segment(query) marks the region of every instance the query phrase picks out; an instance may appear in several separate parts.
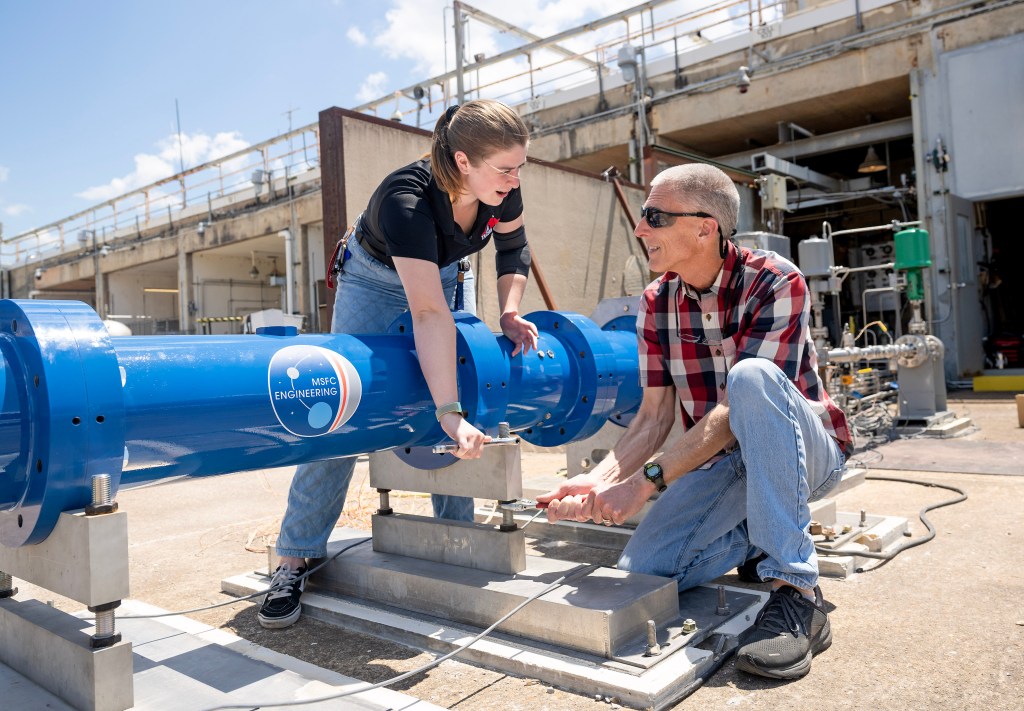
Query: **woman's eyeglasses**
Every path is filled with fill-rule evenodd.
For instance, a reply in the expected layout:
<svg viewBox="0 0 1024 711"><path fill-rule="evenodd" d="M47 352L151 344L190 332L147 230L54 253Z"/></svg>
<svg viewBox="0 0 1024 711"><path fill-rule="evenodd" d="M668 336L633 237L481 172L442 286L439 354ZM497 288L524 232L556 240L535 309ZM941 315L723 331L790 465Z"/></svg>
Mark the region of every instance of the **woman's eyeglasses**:
<svg viewBox="0 0 1024 711"><path fill-rule="evenodd" d="M676 213L663 211L652 207L646 207L641 209L641 218L646 220L649 226L655 229L670 226L673 222L667 218L674 217L695 217L715 219L713 216L705 212L688 212Z"/></svg>
<svg viewBox="0 0 1024 711"><path fill-rule="evenodd" d="M525 163L516 167L505 169L498 168L489 164L485 161L482 161L483 163L497 172L507 177L520 180L522 171L526 164Z"/></svg>

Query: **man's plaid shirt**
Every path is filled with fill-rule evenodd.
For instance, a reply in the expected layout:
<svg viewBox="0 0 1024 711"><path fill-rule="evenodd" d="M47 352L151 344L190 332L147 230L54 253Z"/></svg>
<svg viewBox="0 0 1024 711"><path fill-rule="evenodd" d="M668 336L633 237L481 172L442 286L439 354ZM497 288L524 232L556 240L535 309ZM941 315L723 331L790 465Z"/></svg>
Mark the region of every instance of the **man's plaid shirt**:
<svg viewBox="0 0 1024 711"><path fill-rule="evenodd" d="M736 361L757 356L774 362L798 388L821 419L825 429L847 453L851 439L845 416L828 395L817 372L817 357L809 327L810 300L806 282L796 267L776 254L738 247L731 243L722 270L708 292L699 293L670 271L647 287L641 299L637 325L640 359L640 383L645 387L675 386L680 403L683 424L687 430L703 418L719 401L725 391L727 372Z"/></svg>

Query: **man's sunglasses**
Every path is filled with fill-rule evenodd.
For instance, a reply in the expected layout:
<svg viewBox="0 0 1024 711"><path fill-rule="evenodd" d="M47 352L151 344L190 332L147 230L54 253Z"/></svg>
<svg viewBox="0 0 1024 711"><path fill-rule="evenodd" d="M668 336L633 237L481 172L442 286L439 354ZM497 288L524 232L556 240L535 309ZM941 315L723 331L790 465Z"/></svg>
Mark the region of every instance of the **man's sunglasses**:
<svg viewBox="0 0 1024 711"><path fill-rule="evenodd" d="M651 207L646 207L641 209L641 218L646 220L649 226L656 229L669 226L673 222L667 218L674 217L695 217L715 219L713 216L705 212L687 212L677 213L664 211Z"/></svg>

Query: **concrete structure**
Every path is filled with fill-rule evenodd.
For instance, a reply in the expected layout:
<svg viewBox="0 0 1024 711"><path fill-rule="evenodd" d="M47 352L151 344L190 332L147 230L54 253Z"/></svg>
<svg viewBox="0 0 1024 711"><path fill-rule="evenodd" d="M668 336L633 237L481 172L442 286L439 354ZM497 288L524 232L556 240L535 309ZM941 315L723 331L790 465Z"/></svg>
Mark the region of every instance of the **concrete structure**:
<svg viewBox="0 0 1024 711"><path fill-rule="evenodd" d="M792 0L774 5L736 1L666 17L673 4L656 0L548 38L531 40L521 47L463 64L463 70L425 80L357 108L430 125L444 105L461 95L525 96L518 108L532 126L531 156L585 173L533 164L524 186L531 243L560 308L589 313L601 298L635 292L647 277L626 216L609 187L595 176L612 166L642 184L667 165L701 159L724 166L740 184L745 206L739 228L787 235L794 243L820 233L825 219L838 231L918 219L929 232L934 265L927 273L927 319L946 346L946 379L961 380L999 362L1014 367L1020 360L1024 318L1008 306L1024 297L1024 284L1006 267L1022 257L1011 223L1024 200L1024 146L1011 118L1024 111L1024 94L1008 89L1024 82L1024 18L1020 0ZM239 330L242 314L275 306L304 315L308 331L323 329L332 302L322 283L323 263L339 235L325 233L319 193L321 164L332 171L335 225L351 223L379 178L424 152L427 134L407 126L345 111L324 113L339 143L334 155L321 155L324 124L308 126L142 190L4 243L5 295L83 298L105 315L137 315L136 332L222 332ZM837 311L864 313L899 329L900 314L891 295L861 295L887 277L868 273L848 281ZM834 242L836 264L868 266L890 242L885 234L852 234ZM494 318L493 276L485 256L480 291L485 320ZM508 81L472 87L480 68L505 63ZM594 52L566 58L565 42L594 37ZM460 3L464 22L499 20ZM545 84L541 73L568 66L581 70ZM624 23L627 32L611 39L592 32ZM527 308L542 306L534 283L527 294ZM833 343L838 342L839 314L829 313ZM286 259L282 234L293 235L294 254ZM626 189L634 211L642 199L639 188ZM559 59L543 67L540 57L550 49ZM522 57L530 57L527 88Z"/></svg>

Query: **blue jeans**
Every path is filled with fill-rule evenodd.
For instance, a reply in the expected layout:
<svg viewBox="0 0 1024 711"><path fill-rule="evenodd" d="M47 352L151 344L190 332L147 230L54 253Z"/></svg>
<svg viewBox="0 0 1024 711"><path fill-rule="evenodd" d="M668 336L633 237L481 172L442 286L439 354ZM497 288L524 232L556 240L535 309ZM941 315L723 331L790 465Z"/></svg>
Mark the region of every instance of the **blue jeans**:
<svg viewBox="0 0 1024 711"><path fill-rule="evenodd" d="M357 458L347 457L303 464L297 468L290 487L287 507L277 543L277 551L280 556L315 558L325 557L327 541L341 513ZM337 284L331 332L351 334L385 333L392 321L408 309L405 292L397 272L370 256L354 237L349 242L350 257L345 263ZM436 517L465 521L473 521L473 498L432 495L433 510ZM457 279L457 263L440 269L440 274L444 292L450 304L454 302ZM475 314L475 288L472 271L465 273L464 288L464 310Z"/></svg>
<svg viewBox="0 0 1024 711"><path fill-rule="evenodd" d="M814 588L818 575L817 559L809 529L810 516L808 502L824 497L839 482L845 469L845 457L801 393L776 365L765 359L753 358L740 361L728 372L729 425L740 447L705 470L701 468L673 482L657 499L632 536L618 563L621 569L675 578L681 591L709 582L762 552L767 556L756 569L761 579L777 579L802 588Z"/></svg>

